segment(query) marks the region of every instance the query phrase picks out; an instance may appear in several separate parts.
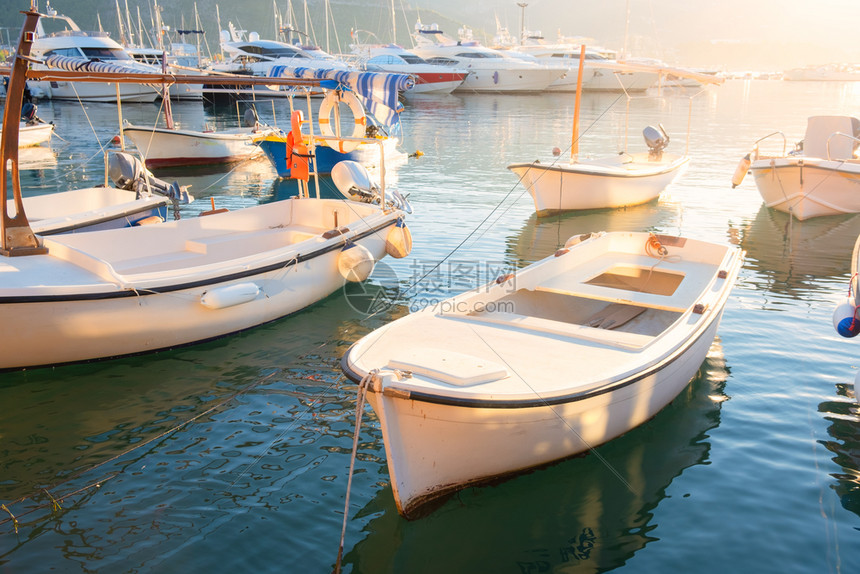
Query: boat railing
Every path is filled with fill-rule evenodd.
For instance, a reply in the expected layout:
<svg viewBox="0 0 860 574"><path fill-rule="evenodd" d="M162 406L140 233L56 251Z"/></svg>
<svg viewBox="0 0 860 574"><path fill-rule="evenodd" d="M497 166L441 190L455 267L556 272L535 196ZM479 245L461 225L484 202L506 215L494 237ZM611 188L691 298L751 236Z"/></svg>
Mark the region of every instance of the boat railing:
<svg viewBox="0 0 860 574"><path fill-rule="evenodd" d="M852 156L847 158L832 158L830 148L831 140L836 137L843 137L848 139L854 142L855 151L860 143L860 138L857 137L851 134L847 134L842 132L835 132L829 136L826 143L827 159L830 160L834 159L839 160L857 160L856 153L852 153Z"/></svg>
<svg viewBox="0 0 860 574"><path fill-rule="evenodd" d="M779 157L784 157L786 154L787 143L787 139L784 133L780 131L775 131L755 141L753 148L753 152L755 156L754 160L764 156L760 152L760 143L774 136L778 135L782 137L783 143L782 153Z"/></svg>

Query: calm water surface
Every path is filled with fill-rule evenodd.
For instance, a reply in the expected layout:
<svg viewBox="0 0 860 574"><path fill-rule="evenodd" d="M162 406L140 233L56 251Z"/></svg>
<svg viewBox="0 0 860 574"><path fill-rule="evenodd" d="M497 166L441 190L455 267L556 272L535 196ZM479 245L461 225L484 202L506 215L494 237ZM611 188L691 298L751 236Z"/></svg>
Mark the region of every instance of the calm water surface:
<svg viewBox="0 0 860 574"><path fill-rule="evenodd" d="M417 308L496 277L502 270L542 259L574 233L602 230L652 230L742 245L748 256L708 358L686 391L649 422L598 450L495 485L465 490L424 519L405 522L394 508L380 431L372 410L365 414L350 501L343 570L355 573L420 572L507 573L572 572L860 572L860 417L854 388L859 342L838 338L831 325L832 307L847 293L851 248L860 231L860 216L821 218L799 223L763 207L751 177L734 191L729 182L738 160L762 135L782 129L791 143L802 138L807 115L858 113L860 85L763 81L733 81L698 95L673 91L651 99L586 94L583 103L581 155L620 150L629 121L629 148L639 148L644 125L662 122L672 137L670 151L690 147L691 168L656 201L643 206L536 220L530 198L505 165L536 159L552 161L552 147L570 147L572 95L440 97L410 100L403 115L405 151L426 154L390 171L389 184L410 195L416 213L408 220L416 244L410 257L380 264L367 289L397 298L397 303L368 316L365 292L355 285L294 316L236 336L170 352L98 363L0 374L0 500L18 520L0 508L0 571L330 572L335 562L342 524L354 423L355 389L339 372L339 358L363 334ZM44 102L38 114L59 127L50 148L22 152L24 188L31 195L97 183L103 177L100 147L118 132L115 106ZM182 209L188 217L209 207L209 197L231 209L287 197L291 188L261 159L224 171L161 172L161 177L189 185L199 201ZM236 114L181 102L174 111L187 128L236 125ZM138 124L156 121L158 105L123 105L123 116ZM280 124L287 116L283 102L274 109ZM261 117L271 120L272 108L261 107Z"/></svg>

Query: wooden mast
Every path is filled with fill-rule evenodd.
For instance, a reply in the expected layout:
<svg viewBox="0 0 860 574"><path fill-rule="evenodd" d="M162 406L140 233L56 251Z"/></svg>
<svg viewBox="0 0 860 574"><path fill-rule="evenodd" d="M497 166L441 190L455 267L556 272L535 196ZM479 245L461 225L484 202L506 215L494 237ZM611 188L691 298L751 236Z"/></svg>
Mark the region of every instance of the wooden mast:
<svg viewBox="0 0 860 574"><path fill-rule="evenodd" d="M581 94L582 90L583 70L586 46L582 44L580 53L575 100L575 105L572 134L571 155L571 164L577 161L579 143L579 118Z"/></svg>
<svg viewBox="0 0 860 574"><path fill-rule="evenodd" d="M9 256L42 254L47 252L35 236L24 211L19 176L18 153L20 115L22 107L30 51L35 37L35 31L39 16L33 3L30 10L24 13L26 17L19 40L7 90L7 94L2 126L2 141L0 141L0 159L3 173L0 182L0 195L2 195L2 217L0 221L0 255ZM10 217L7 197L7 169L11 169L15 215Z"/></svg>

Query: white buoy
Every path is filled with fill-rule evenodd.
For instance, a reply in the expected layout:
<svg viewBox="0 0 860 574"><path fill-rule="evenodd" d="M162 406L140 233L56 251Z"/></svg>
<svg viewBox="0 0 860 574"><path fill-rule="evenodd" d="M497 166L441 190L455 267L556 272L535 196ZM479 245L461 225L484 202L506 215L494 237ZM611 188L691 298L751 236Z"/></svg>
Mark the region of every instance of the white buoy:
<svg viewBox="0 0 860 574"><path fill-rule="evenodd" d="M354 282L359 282L363 281L369 277L373 270L375 265L374 257L368 249L356 243L347 243L338 256L338 269L340 273L346 280Z"/></svg>
<svg viewBox="0 0 860 574"><path fill-rule="evenodd" d="M856 308L852 299L846 299L836 307L833 313L833 324L834 328L841 336L849 338L857 335L860 331L860 320L855 321L854 319ZM853 329L850 327L854 325Z"/></svg>
<svg viewBox="0 0 860 574"><path fill-rule="evenodd" d="M411 233L402 218L397 220L395 227L390 229L386 237L386 253L395 258L403 258L410 254L412 247L412 238Z"/></svg>
<svg viewBox="0 0 860 574"><path fill-rule="evenodd" d="M260 289L254 282L246 282L217 288L207 291L202 295L200 301L202 305L210 309L221 309L252 301L259 295Z"/></svg>

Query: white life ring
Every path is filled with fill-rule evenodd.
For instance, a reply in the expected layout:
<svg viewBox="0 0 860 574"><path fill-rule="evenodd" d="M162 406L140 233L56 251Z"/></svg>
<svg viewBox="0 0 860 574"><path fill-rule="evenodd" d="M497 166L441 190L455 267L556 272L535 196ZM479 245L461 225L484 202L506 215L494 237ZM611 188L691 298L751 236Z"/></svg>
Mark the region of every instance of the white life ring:
<svg viewBox="0 0 860 574"><path fill-rule="evenodd" d="M366 129L366 117L363 107L357 97L351 92L336 90L328 93L321 103L318 114L318 122L321 134L330 137L335 137L331 122L332 111L338 103L343 102L348 106L354 118L355 128L349 137L360 138L365 137ZM322 141L327 145L345 154L355 150L360 142L356 141L332 140L327 139Z"/></svg>

